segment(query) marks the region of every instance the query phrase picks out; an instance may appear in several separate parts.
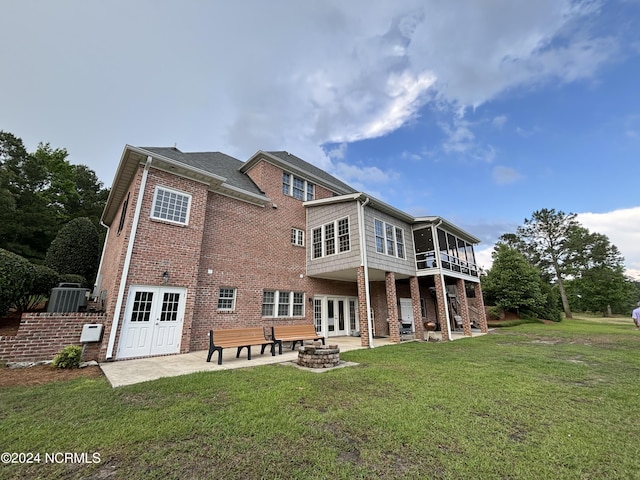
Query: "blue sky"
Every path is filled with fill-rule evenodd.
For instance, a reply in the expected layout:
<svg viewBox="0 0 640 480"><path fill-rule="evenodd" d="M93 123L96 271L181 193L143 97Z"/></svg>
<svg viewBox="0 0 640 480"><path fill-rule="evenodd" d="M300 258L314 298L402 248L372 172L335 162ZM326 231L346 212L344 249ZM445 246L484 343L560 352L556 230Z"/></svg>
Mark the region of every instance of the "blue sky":
<svg viewBox="0 0 640 480"><path fill-rule="evenodd" d="M5 47L0 78L0 128L21 137L30 150L41 141L68 150L70 162L89 165L109 187L124 146L176 146L184 151L221 151L245 160L257 150L288 150L396 207L416 215L441 215L484 240L476 249L481 265L490 266L490 251L500 234L512 231L537 209L548 208L576 213L585 227L608 235L624 254L629 275L640 277L640 25L640 0L472 0L449 2L427 0L302 2L290 0L219 2L185 1L0 1L0 41Z"/></svg>

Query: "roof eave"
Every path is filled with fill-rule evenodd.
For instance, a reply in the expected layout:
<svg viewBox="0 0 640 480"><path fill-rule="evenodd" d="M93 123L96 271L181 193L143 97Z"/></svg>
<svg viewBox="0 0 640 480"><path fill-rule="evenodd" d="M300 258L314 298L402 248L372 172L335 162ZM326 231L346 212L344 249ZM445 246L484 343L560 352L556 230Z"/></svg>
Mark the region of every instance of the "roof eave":
<svg viewBox="0 0 640 480"><path fill-rule="evenodd" d="M468 241L473 244L477 244L481 243L481 239L479 239L468 232L462 229L454 224L439 216L428 216L426 217L419 217L415 218L415 224L425 223L430 225L441 226L447 231L451 233Z"/></svg>

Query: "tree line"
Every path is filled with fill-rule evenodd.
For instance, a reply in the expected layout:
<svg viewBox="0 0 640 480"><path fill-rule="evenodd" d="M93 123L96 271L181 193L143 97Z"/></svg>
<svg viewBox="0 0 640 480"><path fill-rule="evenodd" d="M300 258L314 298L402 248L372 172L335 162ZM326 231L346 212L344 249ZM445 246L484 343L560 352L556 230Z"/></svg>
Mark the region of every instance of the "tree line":
<svg viewBox="0 0 640 480"><path fill-rule="evenodd" d="M0 131L0 248L16 253L34 263L40 264L44 262L48 248L62 227L73 219L83 217L89 218L101 236L104 236L103 228L99 228L99 221L109 192L98 179L94 171L84 165L73 165L68 160L68 151L63 148L52 148L49 143L40 143L35 152L28 152L21 139L8 132Z"/></svg>
<svg viewBox="0 0 640 480"><path fill-rule="evenodd" d="M607 316L614 313L627 314L640 296L640 283L624 276L624 259L619 250L606 235L589 231L577 221L576 214L548 209L542 209L537 211L512 233L503 234L494 247L492 267L482 279L483 290L486 303L504 310L557 321L563 317L572 318L572 310L595 312Z"/></svg>
<svg viewBox="0 0 640 480"><path fill-rule="evenodd" d="M0 131L0 318L10 307L21 311L33 308L60 281L75 281L91 287L96 275L105 232L98 224L109 193L98 179L94 171L84 165L73 165L67 160L68 152L62 148L53 148L47 143L40 143L35 152L28 152L20 138L8 132Z"/></svg>

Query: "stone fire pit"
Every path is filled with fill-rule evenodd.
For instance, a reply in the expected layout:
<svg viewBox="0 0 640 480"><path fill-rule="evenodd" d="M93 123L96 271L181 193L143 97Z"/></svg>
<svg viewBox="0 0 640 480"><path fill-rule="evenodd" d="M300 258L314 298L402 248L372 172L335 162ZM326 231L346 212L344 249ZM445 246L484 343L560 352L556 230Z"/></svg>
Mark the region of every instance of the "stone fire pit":
<svg viewBox="0 0 640 480"><path fill-rule="evenodd" d="M299 366L310 368L330 368L338 366L340 363L340 350L338 345L320 345L318 341L318 344L305 345L298 348L298 360L297 362Z"/></svg>

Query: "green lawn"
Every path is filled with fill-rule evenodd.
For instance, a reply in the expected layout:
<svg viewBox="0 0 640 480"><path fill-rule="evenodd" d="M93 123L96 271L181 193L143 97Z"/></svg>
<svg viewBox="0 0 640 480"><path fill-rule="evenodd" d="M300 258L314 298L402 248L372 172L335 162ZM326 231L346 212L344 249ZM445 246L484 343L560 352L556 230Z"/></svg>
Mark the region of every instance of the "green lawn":
<svg viewBox="0 0 640 480"><path fill-rule="evenodd" d="M497 330L490 335L446 343L405 343L400 345L342 353L341 358L361 365L315 374L280 365L195 374L112 390L105 380L77 380L35 387L18 387L0 391L0 451L41 453L41 463L28 465L0 465L0 478L140 478L297 478L570 479L640 479L640 334L629 321L583 318L551 325L531 324ZM45 463L46 452L99 453L100 463Z"/></svg>

